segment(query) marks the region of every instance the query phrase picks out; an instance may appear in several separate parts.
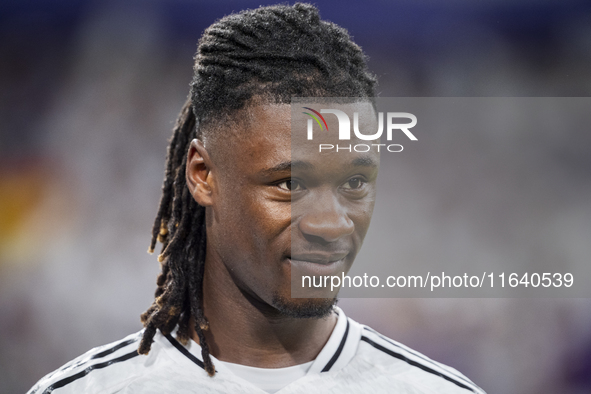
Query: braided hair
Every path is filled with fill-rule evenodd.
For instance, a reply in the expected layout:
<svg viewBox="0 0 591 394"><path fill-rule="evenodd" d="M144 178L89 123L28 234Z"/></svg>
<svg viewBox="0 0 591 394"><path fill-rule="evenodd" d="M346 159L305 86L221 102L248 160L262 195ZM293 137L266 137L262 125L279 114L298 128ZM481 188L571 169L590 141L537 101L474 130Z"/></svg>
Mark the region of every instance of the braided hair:
<svg viewBox="0 0 591 394"><path fill-rule="evenodd" d="M215 373L204 332L208 329L208 322L203 312L202 303L206 235L205 226L205 209L194 200L185 182L188 146L192 140L222 130L215 125L234 120L239 111L255 104L290 104L292 97L359 97L370 98L375 95L376 79L367 69L365 57L360 47L353 42L346 30L332 23L321 20L317 9L309 4L298 3L293 6L283 5L264 7L226 16L206 29L198 45L190 94L176 122L168 148L162 195L153 228L149 252L153 252L157 242L162 242L162 251L158 257L161 267L153 304L140 316L145 328L138 350L139 354L148 354L157 329L167 336L178 324L177 339L186 346L191 337L191 318L202 349L204 368L212 377Z"/></svg>

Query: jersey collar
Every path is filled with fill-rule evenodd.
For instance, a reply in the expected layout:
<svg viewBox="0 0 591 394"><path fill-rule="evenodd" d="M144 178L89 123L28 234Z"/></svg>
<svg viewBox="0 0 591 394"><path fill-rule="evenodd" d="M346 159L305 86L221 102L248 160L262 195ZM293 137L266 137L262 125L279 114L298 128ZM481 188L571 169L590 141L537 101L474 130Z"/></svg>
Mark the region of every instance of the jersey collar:
<svg viewBox="0 0 591 394"><path fill-rule="evenodd" d="M335 310L338 315L338 320L329 339L326 344L318 355L307 374L312 374L338 371L348 364L355 355L361 336L361 328L359 324L352 320L347 318L345 314L339 307L335 307Z"/></svg>
<svg viewBox="0 0 591 394"><path fill-rule="evenodd" d="M354 356L360 341L361 335L361 326L356 322L347 318L345 314L340 308L335 306L335 311L338 315L338 319L334 329L327 342L314 361L308 371L307 375L338 371L348 364ZM176 328L172 333L163 338L164 342L169 342L167 347L171 345L178 351L202 369L203 364L200 345L190 339L188 346L184 346L175 339ZM217 371L224 371L227 369L222 365L215 365ZM163 335L159 332L159 336Z"/></svg>

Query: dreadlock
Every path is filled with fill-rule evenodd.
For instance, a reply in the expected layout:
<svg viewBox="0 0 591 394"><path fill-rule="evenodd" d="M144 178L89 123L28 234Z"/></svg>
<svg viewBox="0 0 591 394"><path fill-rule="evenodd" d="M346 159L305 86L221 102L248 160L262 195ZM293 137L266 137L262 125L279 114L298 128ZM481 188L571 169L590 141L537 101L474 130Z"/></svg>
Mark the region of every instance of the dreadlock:
<svg viewBox="0 0 591 394"><path fill-rule="evenodd" d="M376 80L367 70L366 59L360 47L353 43L347 31L332 23L321 20L317 9L313 5L298 3L293 6L280 5L249 10L224 17L206 29L198 45L190 94L176 122L168 148L161 200L154 223L149 251L153 252L157 242L162 242L162 250L158 258L161 265L154 302L140 317L145 329L138 350L139 354L148 354L157 329L167 336L178 324L177 339L186 346L190 338L190 322L192 317L201 347L204 366L210 377L215 374L204 332L208 329L208 322L203 312L202 303L206 235L205 226L205 208L197 204L190 193L185 180L187 155L190 141L221 129L213 126L217 123L227 121L240 110L255 103L290 104L292 97L374 97Z"/></svg>

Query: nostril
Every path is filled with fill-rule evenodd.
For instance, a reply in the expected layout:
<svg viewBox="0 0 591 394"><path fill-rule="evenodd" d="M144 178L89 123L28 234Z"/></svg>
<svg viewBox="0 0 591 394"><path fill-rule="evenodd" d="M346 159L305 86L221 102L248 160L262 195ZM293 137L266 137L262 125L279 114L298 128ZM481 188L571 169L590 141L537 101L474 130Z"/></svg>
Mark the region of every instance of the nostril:
<svg viewBox="0 0 591 394"><path fill-rule="evenodd" d="M319 236L303 233L303 236L305 240L311 243L312 243L324 246L332 242L330 242Z"/></svg>
<svg viewBox="0 0 591 394"><path fill-rule="evenodd" d="M307 240L314 242L324 243L337 241L337 240L354 232L354 223L347 215L334 212L328 212L323 214L305 215L301 220L299 224L300 231Z"/></svg>

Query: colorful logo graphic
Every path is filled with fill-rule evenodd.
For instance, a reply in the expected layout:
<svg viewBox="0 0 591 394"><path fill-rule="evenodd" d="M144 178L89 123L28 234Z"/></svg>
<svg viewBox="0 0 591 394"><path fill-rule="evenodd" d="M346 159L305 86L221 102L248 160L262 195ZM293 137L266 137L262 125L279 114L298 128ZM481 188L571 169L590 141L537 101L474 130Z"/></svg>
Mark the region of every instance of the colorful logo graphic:
<svg viewBox="0 0 591 394"><path fill-rule="evenodd" d="M365 144L345 145L341 146L333 144L323 143L319 144L319 153L328 150L334 150L338 152L342 150L350 152L367 152L374 149L380 153L380 146L389 152L402 152L403 146L399 144L384 144L379 141L385 131L387 141L393 141L395 131L401 131L412 141L417 141L417 139L409 129L413 128L417 123L417 117L413 114L405 112L378 112L376 117L377 123L377 132L369 134L362 133L360 127L359 112L353 112L353 119L352 123L348 114L342 110L332 109L321 109L317 111L309 107L301 107L311 112L301 112L311 117L307 119L307 140L313 140L313 119L319 126L321 131L328 130L328 126L326 121L322 114L331 114L335 115L338 121L338 141L350 141L352 137L352 131L354 140L371 141L372 143ZM363 128L371 127L372 122L363 122ZM398 119L406 119L408 122L398 123Z"/></svg>
<svg viewBox="0 0 591 394"><path fill-rule="evenodd" d="M302 112L310 116L318 123L322 130L324 129L318 118L319 117L321 118L323 123L326 128L327 132L328 131L328 127L326 122L323 116L318 112L311 108L307 107L303 107L303 108L308 110L311 111L318 116L318 117L312 114L307 112Z"/></svg>

